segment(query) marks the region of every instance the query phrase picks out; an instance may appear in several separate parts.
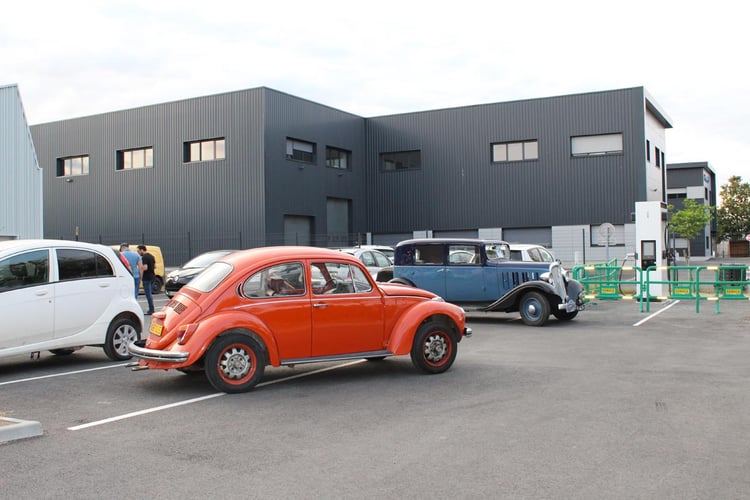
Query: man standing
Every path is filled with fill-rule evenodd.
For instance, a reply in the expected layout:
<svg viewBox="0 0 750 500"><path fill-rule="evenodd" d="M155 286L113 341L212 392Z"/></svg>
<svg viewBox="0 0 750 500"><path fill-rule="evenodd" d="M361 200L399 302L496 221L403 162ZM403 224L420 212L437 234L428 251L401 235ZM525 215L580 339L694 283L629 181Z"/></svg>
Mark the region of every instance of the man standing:
<svg viewBox="0 0 750 500"><path fill-rule="evenodd" d="M129 243L122 243L120 246L120 252L126 259L130 265L131 272L133 273L135 288L135 298L138 299L141 278L140 278L143 265L142 260L139 254L129 249Z"/></svg>
<svg viewBox="0 0 750 500"><path fill-rule="evenodd" d="M147 252L147 247L142 244L136 247L141 258L143 267L142 278L143 289L148 303L148 311L144 314L151 315L154 311L153 294L153 283L155 276L155 258L151 254Z"/></svg>

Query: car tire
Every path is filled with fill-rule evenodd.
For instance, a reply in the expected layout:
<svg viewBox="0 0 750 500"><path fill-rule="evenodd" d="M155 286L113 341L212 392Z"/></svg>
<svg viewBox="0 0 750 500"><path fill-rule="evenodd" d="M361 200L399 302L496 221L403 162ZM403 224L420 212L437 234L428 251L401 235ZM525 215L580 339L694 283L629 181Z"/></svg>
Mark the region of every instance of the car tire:
<svg viewBox="0 0 750 500"><path fill-rule="evenodd" d="M550 313L550 306L546 297L541 293L532 291L523 295L519 304L519 309L522 320L527 326L543 326L548 320Z"/></svg>
<svg viewBox="0 0 750 500"><path fill-rule="evenodd" d="M388 283L392 283L399 284L407 285L413 287L415 287L414 283L407 279L403 278L393 278L388 281Z"/></svg>
<svg viewBox="0 0 750 500"><path fill-rule="evenodd" d="M441 373L449 369L455 359L457 352L457 342L455 336L447 326L442 323L433 321L423 324L418 328L413 341L411 352L411 358L415 367L426 373L432 374Z"/></svg>
<svg viewBox="0 0 750 500"><path fill-rule="evenodd" d="M117 361L127 360L132 357L127 347L130 342L135 342L140 340L140 336L139 325L137 321L129 318L117 318L110 323L103 348L105 355L111 359Z"/></svg>
<svg viewBox="0 0 750 500"><path fill-rule="evenodd" d="M205 363L205 372L209 381L214 388L225 393L238 393L250 391L263 377L266 361L265 352L260 342L250 336L238 333L230 333L216 338L207 351Z"/></svg>
<svg viewBox="0 0 750 500"><path fill-rule="evenodd" d="M564 321L569 321L575 318L578 314L578 310L570 312L563 310L555 310L551 313L559 320Z"/></svg>
<svg viewBox="0 0 750 500"><path fill-rule="evenodd" d="M157 294L161 292L163 284L162 278L158 276L156 276L153 281L152 284L152 294Z"/></svg>
<svg viewBox="0 0 750 500"><path fill-rule="evenodd" d="M57 356L64 356L69 355L82 348L83 347L73 347L69 348L51 349L49 352Z"/></svg>

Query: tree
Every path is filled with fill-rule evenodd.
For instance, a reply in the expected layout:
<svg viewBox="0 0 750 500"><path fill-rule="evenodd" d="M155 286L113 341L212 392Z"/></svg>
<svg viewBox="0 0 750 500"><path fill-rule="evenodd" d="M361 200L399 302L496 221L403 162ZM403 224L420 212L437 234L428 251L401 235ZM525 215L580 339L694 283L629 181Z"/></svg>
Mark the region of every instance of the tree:
<svg viewBox="0 0 750 500"><path fill-rule="evenodd" d="M729 179L729 183L721 186L720 194L722 201L722 205L717 212L718 226L718 238L721 240L734 239L743 239L746 235L750 233L750 183L742 182L741 176L733 176Z"/></svg>
<svg viewBox="0 0 750 500"><path fill-rule="evenodd" d="M694 200L688 198L684 200L682 209L672 214L669 224L670 230L676 235L689 241L698 236L703 229L711 222L716 207L699 204ZM690 246L688 242L686 261L689 266ZM669 210L672 211L674 207L669 204Z"/></svg>

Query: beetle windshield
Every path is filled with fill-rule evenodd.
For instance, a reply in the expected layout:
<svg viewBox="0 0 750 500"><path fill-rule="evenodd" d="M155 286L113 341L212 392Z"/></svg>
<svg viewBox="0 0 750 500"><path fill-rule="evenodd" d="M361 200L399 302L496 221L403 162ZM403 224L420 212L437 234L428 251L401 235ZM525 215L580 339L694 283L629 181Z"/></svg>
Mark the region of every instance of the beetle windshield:
<svg viewBox="0 0 750 500"><path fill-rule="evenodd" d="M211 291L229 275L233 269L232 265L222 262L214 262L194 278L190 282L187 286L204 293Z"/></svg>

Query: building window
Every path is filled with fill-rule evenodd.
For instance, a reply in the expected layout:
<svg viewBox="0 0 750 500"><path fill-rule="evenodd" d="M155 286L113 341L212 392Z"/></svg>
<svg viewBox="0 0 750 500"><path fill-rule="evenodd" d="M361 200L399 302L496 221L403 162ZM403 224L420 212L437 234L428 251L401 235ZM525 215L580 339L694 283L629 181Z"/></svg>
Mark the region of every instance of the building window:
<svg viewBox="0 0 750 500"><path fill-rule="evenodd" d="M351 152L346 150L339 149L331 147L326 147L326 166L332 168L347 170L350 169L351 157Z"/></svg>
<svg viewBox="0 0 750 500"><path fill-rule="evenodd" d="M288 138L286 139L286 158L292 160L310 163L316 163L316 144L304 141Z"/></svg>
<svg viewBox="0 0 750 500"><path fill-rule="evenodd" d="M380 159L381 169L385 171L410 170L416 170L421 168L421 153L420 149L415 151L407 151L383 153L380 154Z"/></svg>
<svg viewBox="0 0 750 500"><path fill-rule="evenodd" d="M492 144L492 162L504 162L530 160L534 160L538 159L538 140L530 140L519 142L496 143Z"/></svg>
<svg viewBox="0 0 750 500"><path fill-rule="evenodd" d="M118 151L117 154L117 161L116 170L124 170L146 168L153 168L153 148L151 147L146 148Z"/></svg>
<svg viewBox="0 0 750 500"><path fill-rule="evenodd" d="M655 156L656 166L659 167L661 166L661 163L660 150L657 146L655 149Z"/></svg>
<svg viewBox="0 0 750 500"><path fill-rule="evenodd" d="M646 143L646 158L647 162L650 162L651 160L651 144L649 140L647 140Z"/></svg>
<svg viewBox="0 0 750 500"><path fill-rule="evenodd" d="M89 174L89 155L82 156L63 158L57 158L57 176L61 177L87 175Z"/></svg>
<svg viewBox="0 0 750 500"><path fill-rule="evenodd" d="M218 160L225 159L225 138L214 139L190 142L185 143L184 152L184 156L185 162L196 162Z"/></svg>
<svg viewBox="0 0 750 500"><path fill-rule="evenodd" d="M616 133L610 134L583 136L571 137L571 153L573 157L584 156L619 154L623 153L623 133Z"/></svg>
<svg viewBox="0 0 750 500"><path fill-rule="evenodd" d="M661 153L661 165L666 168L666 165L665 154L663 150Z"/></svg>

